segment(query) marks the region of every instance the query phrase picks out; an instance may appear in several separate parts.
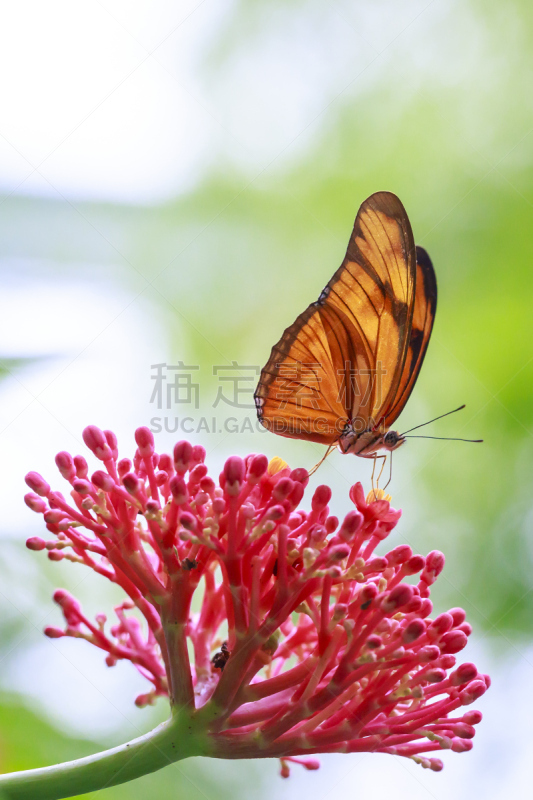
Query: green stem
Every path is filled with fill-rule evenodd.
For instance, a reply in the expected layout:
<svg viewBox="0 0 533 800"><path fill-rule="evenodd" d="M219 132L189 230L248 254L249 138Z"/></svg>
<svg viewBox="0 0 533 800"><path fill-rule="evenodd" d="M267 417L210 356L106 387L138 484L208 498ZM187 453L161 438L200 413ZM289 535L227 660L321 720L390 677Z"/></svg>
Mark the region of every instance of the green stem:
<svg viewBox="0 0 533 800"><path fill-rule="evenodd" d="M157 770L179 760L192 756L211 754L206 733L197 727L193 715L175 712L171 719L144 735L118 747L73 761L42 768L0 775L0 800L57 800L117 785Z"/></svg>

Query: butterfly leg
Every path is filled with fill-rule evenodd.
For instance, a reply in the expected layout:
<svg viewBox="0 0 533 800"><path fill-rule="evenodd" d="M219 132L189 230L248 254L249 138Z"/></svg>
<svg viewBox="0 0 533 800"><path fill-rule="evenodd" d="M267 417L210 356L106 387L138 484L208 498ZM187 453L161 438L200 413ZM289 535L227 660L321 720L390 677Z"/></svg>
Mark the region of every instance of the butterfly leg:
<svg viewBox="0 0 533 800"><path fill-rule="evenodd" d="M336 443L329 446L325 454L321 459L309 472L309 476L313 475L321 465L335 448L336 447Z"/></svg>
<svg viewBox="0 0 533 800"><path fill-rule="evenodd" d="M390 454L390 467L389 478L387 482L383 488L383 491L387 488L390 483L392 479L392 455L393 451L391 449Z"/></svg>
<svg viewBox="0 0 533 800"><path fill-rule="evenodd" d="M383 462L376 482L376 486L378 489L379 484L379 480L380 480L385 467L387 456L385 455L380 455L382 456L378 456L378 458L382 458Z"/></svg>
<svg viewBox="0 0 533 800"><path fill-rule="evenodd" d="M385 462L387 455L379 455L373 454L365 457L373 458L373 466L371 480L372 489L375 491L378 488L379 480L381 477L384 468ZM380 472L375 485L374 484L374 479L376 464L377 459L383 459L383 461Z"/></svg>

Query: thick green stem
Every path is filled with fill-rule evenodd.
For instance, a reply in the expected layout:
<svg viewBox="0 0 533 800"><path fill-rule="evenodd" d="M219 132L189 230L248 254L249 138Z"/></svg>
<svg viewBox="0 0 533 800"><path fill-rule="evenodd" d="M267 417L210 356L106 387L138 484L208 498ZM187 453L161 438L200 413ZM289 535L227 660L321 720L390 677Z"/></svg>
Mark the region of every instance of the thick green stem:
<svg viewBox="0 0 533 800"><path fill-rule="evenodd" d="M0 775L0 800L57 800L117 785L157 770L174 762L192 756L211 754L207 735L195 725L194 717L189 714L176 712L172 718L149 733L120 746L78 760L38 769Z"/></svg>

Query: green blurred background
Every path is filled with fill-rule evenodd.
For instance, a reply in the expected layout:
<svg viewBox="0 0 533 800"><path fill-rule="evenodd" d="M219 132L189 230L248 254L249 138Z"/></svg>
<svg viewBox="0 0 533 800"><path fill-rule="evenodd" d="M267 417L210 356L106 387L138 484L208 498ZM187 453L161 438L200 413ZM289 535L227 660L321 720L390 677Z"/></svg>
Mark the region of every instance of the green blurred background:
<svg viewBox="0 0 533 800"><path fill-rule="evenodd" d="M118 430L124 456L133 452L133 428L156 417L216 417L223 430L189 434L207 447L214 475L228 454L261 451L310 468L320 457L320 447L248 431L255 412L214 403L219 385L214 366L262 366L285 327L317 296L343 257L357 207L374 190L397 192L409 214L416 238L433 258L439 282L439 304L434 332L420 379L397 427L402 431L466 402L466 410L427 429L428 435L484 437L484 445L414 440L395 455L391 494L405 515L393 538L421 552L443 549L448 565L433 593L436 609L464 605L475 630L467 655L494 676L494 687L479 705L485 713L473 753L449 758L443 775L431 775L389 757L326 758L322 771L278 781L276 764L212 764L198 759L92 798L242 797L361 796L370 789L375 797L501 797L524 790L532 735L526 724L533 668L532 558L533 294L530 277L533 261L533 13L528 2L319 0L149 3L89 0L83 4L22 2L3 23L4 114L0 127L0 269L4 289L0 301L0 424L3 461L0 700L0 767L6 771L68 759L144 731L166 710L140 711L131 707L139 682L124 665L108 671L83 643L42 641L41 627L60 621L49 596L57 584L74 589L90 612L111 606L115 595L76 567L53 564L23 548L26 536L40 534L39 523L22 504L24 473L33 468L51 477L55 451L81 449L81 431L88 422ZM153 363L197 365L200 406L157 410L151 400ZM360 478L370 488L367 463L334 453L314 479L333 485L336 512L348 510L347 487ZM184 434L164 431L156 440L162 450ZM229 434L223 422L234 416L243 432Z"/></svg>

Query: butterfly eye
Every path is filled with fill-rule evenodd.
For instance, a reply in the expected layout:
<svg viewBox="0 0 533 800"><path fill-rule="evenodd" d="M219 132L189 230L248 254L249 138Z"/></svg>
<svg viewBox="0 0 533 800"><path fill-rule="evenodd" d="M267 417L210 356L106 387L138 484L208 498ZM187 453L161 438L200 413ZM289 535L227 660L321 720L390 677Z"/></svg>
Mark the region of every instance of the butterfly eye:
<svg viewBox="0 0 533 800"><path fill-rule="evenodd" d="M384 437L384 444L388 447L393 447L397 445L401 438L399 434L395 431L388 431Z"/></svg>

